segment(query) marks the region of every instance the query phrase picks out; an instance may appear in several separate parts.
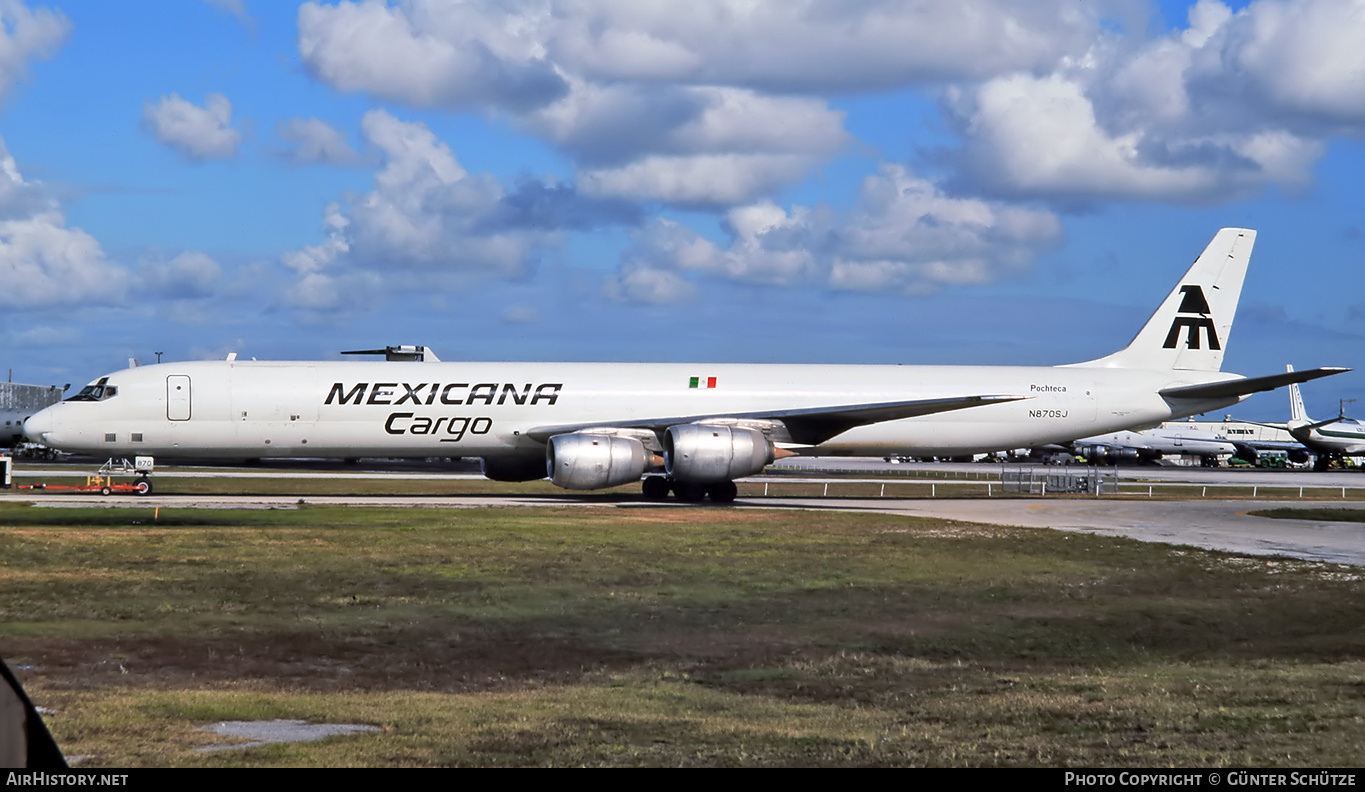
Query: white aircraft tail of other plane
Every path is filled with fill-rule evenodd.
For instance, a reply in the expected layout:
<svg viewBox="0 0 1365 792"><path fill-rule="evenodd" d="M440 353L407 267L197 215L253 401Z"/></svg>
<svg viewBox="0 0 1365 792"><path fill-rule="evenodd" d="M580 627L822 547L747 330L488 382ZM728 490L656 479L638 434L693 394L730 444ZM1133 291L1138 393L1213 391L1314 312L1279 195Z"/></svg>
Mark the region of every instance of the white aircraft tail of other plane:
<svg viewBox="0 0 1365 792"><path fill-rule="evenodd" d="M294 457L481 457L485 474L500 481L548 478L561 488L590 490L644 480L645 496L728 501L736 496L735 480L759 472L776 457L789 454L949 456L1064 442L1221 409L1254 393L1345 371L1326 368L1247 379L1220 370L1256 232L1245 229L1222 229L1126 349L1096 360L1056 367L982 366L442 362L423 347L385 348L386 361L204 361L140 366L100 377L75 396L30 418L24 429L30 438L60 449L93 454L231 458Z"/></svg>
<svg viewBox="0 0 1365 792"><path fill-rule="evenodd" d="M1294 438L1316 454L1315 469L1326 469L1334 459L1365 454L1365 423L1343 415L1324 421L1313 421L1307 414L1298 384L1289 385L1290 418L1286 428ZM1286 371L1292 373L1293 365L1286 365Z"/></svg>
<svg viewBox="0 0 1365 792"><path fill-rule="evenodd" d="M1298 383L1292 383L1288 388L1290 407L1290 420L1287 426L1291 428L1301 427L1314 422L1307 415L1304 403ZM1286 371L1291 373L1294 369L1292 365L1286 365Z"/></svg>

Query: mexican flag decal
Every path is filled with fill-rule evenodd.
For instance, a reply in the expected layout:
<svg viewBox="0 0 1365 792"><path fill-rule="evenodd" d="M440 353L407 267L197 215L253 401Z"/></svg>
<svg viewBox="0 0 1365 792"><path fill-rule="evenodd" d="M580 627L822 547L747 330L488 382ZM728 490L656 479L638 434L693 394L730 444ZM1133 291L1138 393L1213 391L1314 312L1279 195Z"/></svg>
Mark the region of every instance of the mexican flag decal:
<svg viewBox="0 0 1365 792"><path fill-rule="evenodd" d="M698 377L691 377L689 381L689 388L704 388L713 389L717 387L717 377L711 377L706 378Z"/></svg>

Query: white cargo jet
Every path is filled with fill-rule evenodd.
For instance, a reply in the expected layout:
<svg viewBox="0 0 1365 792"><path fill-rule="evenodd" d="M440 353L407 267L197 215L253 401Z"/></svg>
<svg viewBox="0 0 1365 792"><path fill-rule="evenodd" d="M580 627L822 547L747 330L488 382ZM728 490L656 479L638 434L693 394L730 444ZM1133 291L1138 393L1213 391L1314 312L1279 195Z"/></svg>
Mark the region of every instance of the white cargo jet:
<svg viewBox="0 0 1365 792"><path fill-rule="evenodd" d="M1058 367L442 362L422 347L389 348L386 362L265 362L230 360L148 365L102 376L75 396L30 418L27 436L60 449L91 454L237 458L288 457L481 457L485 475L498 481L546 478L567 489L596 490L643 479L646 497L728 501L736 495L735 479L758 473L776 457L794 454L883 456L897 454L949 456L1060 442L1215 410L1258 392L1343 371L1329 368L1248 379L1219 371L1256 233L1249 229L1222 229L1126 349L1097 360Z"/></svg>

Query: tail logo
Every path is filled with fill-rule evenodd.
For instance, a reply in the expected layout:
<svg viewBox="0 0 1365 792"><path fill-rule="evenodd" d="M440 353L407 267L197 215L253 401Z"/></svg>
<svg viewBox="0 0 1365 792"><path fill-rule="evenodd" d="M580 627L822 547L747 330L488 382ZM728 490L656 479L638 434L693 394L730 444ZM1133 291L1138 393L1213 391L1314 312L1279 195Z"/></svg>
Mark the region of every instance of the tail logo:
<svg viewBox="0 0 1365 792"><path fill-rule="evenodd" d="M1182 285L1180 289L1184 296L1162 348L1176 349L1181 328L1187 328L1186 341L1186 348L1196 350L1201 349L1201 328L1207 329L1210 350L1222 350L1213 321L1210 308L1200 285Z"/></svg>

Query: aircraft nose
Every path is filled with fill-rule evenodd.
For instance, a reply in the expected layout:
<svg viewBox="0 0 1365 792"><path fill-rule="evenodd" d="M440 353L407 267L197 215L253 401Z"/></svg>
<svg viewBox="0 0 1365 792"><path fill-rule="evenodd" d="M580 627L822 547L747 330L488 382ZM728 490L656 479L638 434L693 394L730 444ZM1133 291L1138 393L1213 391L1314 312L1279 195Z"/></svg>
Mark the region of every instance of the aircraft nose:
<svg viewBox="0 0 1365 792"><path fill-rule="evenodd" d="M53 428L52 417L49 410L45 409L31 416L24 422L23 432L28 441L47 445L48 439L45 434L50 433Z"/></svg>

